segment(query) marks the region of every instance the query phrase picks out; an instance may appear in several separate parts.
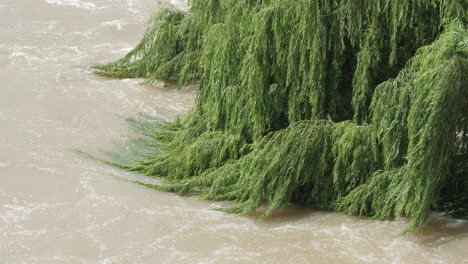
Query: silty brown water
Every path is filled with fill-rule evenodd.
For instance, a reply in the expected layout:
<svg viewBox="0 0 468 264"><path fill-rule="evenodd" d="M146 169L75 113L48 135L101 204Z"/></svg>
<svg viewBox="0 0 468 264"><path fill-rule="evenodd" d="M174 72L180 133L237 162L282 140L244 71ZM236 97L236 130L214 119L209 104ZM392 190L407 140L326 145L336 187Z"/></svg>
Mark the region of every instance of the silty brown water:
<svg viewBox="0 0 468 264"><path fill-rule="evenodd" d="M119 179L119 177L134 177L74 154L70 149L80 149L95 153L100 149L115 149L113 141L123 141L130 132L123 118L143 113L169 118L188 111L193 104L195 91L180 92L158 86L141 86L138 80L108 80L93 75L86 66L119 58L135 45L143 33L146 21L158 5L152 0L0 0L0 263L468 263L468 223L434 215L426 231L404 236L399 235L406 222L381 222L327 212L292 207L266 221L223 214L213 210L225 204L180 197L149 190ZM186 8L183 1L172 1L180 8Z"/></svg>

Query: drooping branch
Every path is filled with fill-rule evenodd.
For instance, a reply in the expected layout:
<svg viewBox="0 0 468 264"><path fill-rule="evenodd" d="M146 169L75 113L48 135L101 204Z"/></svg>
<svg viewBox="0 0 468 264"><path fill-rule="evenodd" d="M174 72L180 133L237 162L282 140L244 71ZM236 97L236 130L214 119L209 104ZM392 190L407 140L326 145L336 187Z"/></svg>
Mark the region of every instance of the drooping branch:
<svg viewBox="0 0 468 264"><path fill-rule="evenodd" d="M198 80L199 92L195 108L185 117L169 123L147 120L133 122L144 136L133 141L129 162L112 164L121 168L150 176L162 177L165 184L152 188L184 194L196 192L206 199L230 200L238 203L227 212L248 214L266 205L266 217L289 202L385 219L404 216L411 216L410 231L425 226L431 210L438 208L464 216L468 210L461 204L468 199L468 81L466 75L468 64L467 2L462 0L394 0L390 1L298 0L193 0L189 14L166 9L153 17L141 42L125 57L113 63L96 67L96 73L104 76L122 78L145 78L150 82L155 80L178 81L181 86L189 81Z"/></svg>

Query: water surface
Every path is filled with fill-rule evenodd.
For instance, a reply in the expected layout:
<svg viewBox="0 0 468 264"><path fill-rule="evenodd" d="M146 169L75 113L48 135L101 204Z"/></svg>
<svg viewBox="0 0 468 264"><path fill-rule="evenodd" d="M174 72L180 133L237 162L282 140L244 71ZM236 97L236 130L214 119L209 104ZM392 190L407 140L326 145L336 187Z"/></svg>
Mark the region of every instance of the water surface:
<svg viewBox="0 0 468 264"><path fill-rule="evenodd" d="M114 177L134 177L74 154L70 149L80 149L95 153L97 149L115 149L113 141L121 142L130 131L122 118L142 112L168 119L188 111L193 104L194 91L180 92L160 86L141 86L138 80L110 80L95 76L84 66L111 61L125 54L137 43L143 32L146 21L158 6L154 0L0 0L0 263L238 263L468 263L468 223L434 216L425 232L400 236L406 222L380 222L328 212L300 209L292 207L266 221L223 214L212 210L224 204L181 197L149 190ZM171 1L180 8L185 8L183 1Z"/></svg>

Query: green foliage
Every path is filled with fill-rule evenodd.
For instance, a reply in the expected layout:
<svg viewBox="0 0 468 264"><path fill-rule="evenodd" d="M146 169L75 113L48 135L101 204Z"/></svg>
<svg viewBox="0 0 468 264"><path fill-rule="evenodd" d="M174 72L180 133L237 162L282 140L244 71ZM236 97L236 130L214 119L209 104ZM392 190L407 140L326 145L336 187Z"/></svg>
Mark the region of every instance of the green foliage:
<svg viewBox="0 0 468 264"><path fill-rule="evenodd" d="M265 206L264 218L291 202L299 204L385 219L410 216L409 231L425 226L431 210L439 209L460 217L467 217L468 185L468 61L467 2L463 0L383 0L371 1L317 0L192 0L189 14L167 9L154 16L141 42L125 57L113 63L96 66L96 74L111 77L171 81L178 80L180 85L196 79L200 84L195 108L184 118L168 123L145 119L132 122L143 135L127 146L129 152L124 159L109 164L148 176L162 177L163 185L145 185L152 188L183 194L196 193L206 199L235 201L237 205L224 211L247 215Z"/></svg>
<svg viewBox="0 0 468 264"><path fill-rule="evenodd" d="M396 79L388 81L378 86L371 109L374 114L373 120L384 150L383 154L387 171L377 172L369 182L353 190L345 199L341 206L344 211L375 216L380 219L386 219L393 216L399 217L405 215L411 216L410 230L422 226L427 222L431 206L436 204L441 189L449 176L450 165L456 153L458 126L464 122L468 116L465 106L468 95L467 84L468 59L466 51L468 36L466 30L457 23L453 23L441 37L431 45L420 49L406 68L402 70Z"/></svg>
<svg viewBox="0 0 468 264"><path fill-rule="evenodd" d="M187 19L185 14L180 11L165 9L153 16L149 23L149 27L144 36L136 48L120 59L115 62L104 65L98 65L94 67L97 74L107 77L116 78L145 78L149 82L153 82L157 80L164 80L171 81L180 80L181 84L197 78L200 72L197 67L200 48L200 40L197 36L198 32L198 28L191 20Z"/></svg>

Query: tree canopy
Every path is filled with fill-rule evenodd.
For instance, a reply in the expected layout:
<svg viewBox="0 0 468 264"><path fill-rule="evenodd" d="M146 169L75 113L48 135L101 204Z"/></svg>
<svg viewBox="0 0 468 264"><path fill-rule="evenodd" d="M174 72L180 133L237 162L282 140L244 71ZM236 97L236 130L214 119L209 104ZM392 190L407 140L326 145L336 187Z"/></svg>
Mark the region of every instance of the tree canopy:
<svg viewBox="0 0 468 264"><path fill-rule="evenodd" d="M397 219L403 216L410 216L409 231L424 227L432 210L444 211L457 217L468 217L468 2L464 0L315 0L191 0L189 13L168 8L158 12L151 18L147 31L135 49L116 62L95 66L95 72L103 76L121 78L145 78L149 83L157 80L177 81L180 87L190 82L197 82L199 89L195 107L185 116L168 123L148 117L130 121L143 135L133 140L124 159L107 163L126 170L163 179L163 185L146 185L152 188L181 194L196 193L206 199L235 201L236 205L224 211L247 215L265 206L264 218L290 203L311 207L331 209L350 214L365 215L377 219Z"/></svg>

